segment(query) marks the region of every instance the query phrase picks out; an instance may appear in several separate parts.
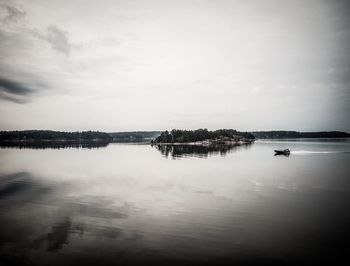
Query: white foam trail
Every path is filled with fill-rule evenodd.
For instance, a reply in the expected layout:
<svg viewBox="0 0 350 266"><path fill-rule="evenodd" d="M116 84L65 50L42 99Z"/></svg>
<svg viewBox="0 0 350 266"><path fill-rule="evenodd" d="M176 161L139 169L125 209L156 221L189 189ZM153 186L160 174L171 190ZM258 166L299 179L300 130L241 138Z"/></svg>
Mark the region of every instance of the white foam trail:
<svg viewBox="0 0 350 266"><path fill-rule="evenodd" d="M291 151L291 154L301 155L306 154L333 154L346 153L350 153L350 151L310 151L304 150L300 150L298 151Z"/></svg>

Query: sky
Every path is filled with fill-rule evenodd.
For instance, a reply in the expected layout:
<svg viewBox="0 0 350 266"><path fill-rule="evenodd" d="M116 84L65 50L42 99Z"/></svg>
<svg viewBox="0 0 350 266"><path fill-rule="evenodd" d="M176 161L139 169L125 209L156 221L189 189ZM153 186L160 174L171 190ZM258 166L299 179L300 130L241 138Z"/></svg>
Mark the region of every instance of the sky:
<svg viewBox="0 0 350 266"><path fill-rule="evenodd" d="M350 2L345 0L293 0L289 1L271 0L138 0L73 0L69 1L55 0L0 0L0 130L46 129L75 131L80 130L120 131L209 128L207 129L230 128L241 130L299 130L303 131L336 130L350 131Z"/></svg>

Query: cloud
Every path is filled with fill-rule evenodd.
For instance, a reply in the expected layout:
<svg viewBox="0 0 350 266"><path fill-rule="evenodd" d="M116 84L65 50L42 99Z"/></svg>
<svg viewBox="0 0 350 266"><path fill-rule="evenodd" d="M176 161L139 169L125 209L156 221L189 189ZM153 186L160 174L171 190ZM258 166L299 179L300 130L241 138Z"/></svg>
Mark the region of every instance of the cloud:
<svg viewBox="0 0 350 266"><path fill-rule="evenodd" d="M38 71L41 69L45 70L44 66L41 67L38 63L40 60L36 53L33 53L33 47L38 44L32 42L31 38L19 32L15 32L3 30L0 29L0 40L1 38L0 47L0 99L11 101L17 103L27 103L32 95L49 87L46 78L48 75Z"/></svg>
<svg viewBox="0 0 350 266"><path fill-rule="evenodd" d="M25 17L26 13L25 11L22 11L15 7L7 5L2 5L1 8L3 11L1 12L5 12L5 15L2 20L3 20L3 22L7 24L8 23L17 22L23 18Z"/></svg>
<svg viewBox="0 0 350 266"><path fill-rule="evenodd" d="M48 34L47 36L47 40L52 46L52 48L56 50L64 53L69 54L70 52L71 47L68 40L68 32L64 31L60 29L56 26L55 25L51 25L47 27Z"/></svg>
<svg viewBox="0 0 350 266"><path fill-rule="evenodd" d="M22 82L0 77L0 99L8 100L17 103L24 103L28 102L28 96L35 93L37 91L44 85L39 82L34 81L26 82Z"/></svg>
<svg viewBox="0 0 350 266"><path fill-rule="evenodd" d="M0 86L1 90L11 94L22 95L26 95L32 93L33 90L24 84L6 79L0 77Z"/></svg>
<svg viewBox="0 0 350 266"><path fill-rule="evenodd" d="M31 34L35 37L41 40L48 42L51 46L51 48L59 52L63 53L67 55L70 53L72 45L69 42L68 36L68 32L63 30L62 30L55 25L49 25L46 30L48 31L45 33L40 32L39 30L35 29L30 30Z"/></svg>
<svg viewBox="0 0 350 266"><path fill-rule="evenodd" d="M26 12L19 9L19 8L7 5L2 5L0 8L0 20L5 28L11 29L11 31L15 30L17 32L26 35L32 36L38 39L46 42L50 44L52 49L65 54L69 54L71 50L71 45L68 38L68 32L59 28L58 26L52 24L47 26L45 31L40 30L36 28L33 28L26 24L18 24L18 22L23 21L24 17L26 16Z"/></svg>
<svg viewBox="0 0 350 266"><path fill-rule="evenodd" d="M27 14L20 8L9 5L0 5L0 87L0 100L6 100L12 102L21 104L28 103L36 93L43 91L52 86L52 76L59 75L51 70L58 66L55 64L51 67L46 64L49 59L51 61L62 56L58 54L70 54L71 46L68 40L68 33L55 25L49 25L44 30L38 29L28 24L25 18Z"/></svg>
<svg viewBox="0 0 350 266"><path fill-rule="evenodd" d="M0 99L6 100L12 102L20 104L24 104L28 102L28 100L24 98L16 96L11 95L6 93L7 92L1 91L0 92Z"/></svg>

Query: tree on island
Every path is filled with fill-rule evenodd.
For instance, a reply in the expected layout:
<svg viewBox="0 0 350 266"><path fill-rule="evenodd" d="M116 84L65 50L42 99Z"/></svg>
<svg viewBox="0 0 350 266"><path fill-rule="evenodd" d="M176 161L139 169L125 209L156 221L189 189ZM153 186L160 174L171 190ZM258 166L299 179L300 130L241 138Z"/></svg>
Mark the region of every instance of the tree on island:
<svg viewBox="0 0 350 266"><path fill-rule="evenodd" d="M184 130L174 129L170 131L172 132L165 131L161 133L161 135L154 140L154 143L179 143L194 142L208 140L222 139L225 138L234 140L238 140L247 139L252 140L256 138L253 135L247 132L240 132L236 130L230 129L221 129L213 131L210 131L206 129L188 130Z"/></svg>

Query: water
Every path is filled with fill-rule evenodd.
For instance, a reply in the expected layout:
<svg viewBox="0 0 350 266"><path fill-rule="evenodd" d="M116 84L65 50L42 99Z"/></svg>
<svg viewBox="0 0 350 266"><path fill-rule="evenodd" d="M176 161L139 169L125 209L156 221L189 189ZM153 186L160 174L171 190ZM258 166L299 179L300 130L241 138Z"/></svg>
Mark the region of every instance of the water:
<svg viewBox="0 0 350 266"><path fill-rule="evenodd" d="M0 153L0 265L122 265L129 264L152 265L159 264L164 265L263 264L299 265L303 263L328 262L334 265L347 258L350 217L350 141L298 140L259 141L251 145L226 148L166 147L152 147L148 145L113 144L101 148L33 149L3 148ZM290 156L274 156L273 149L291 148Z"/></svg>

